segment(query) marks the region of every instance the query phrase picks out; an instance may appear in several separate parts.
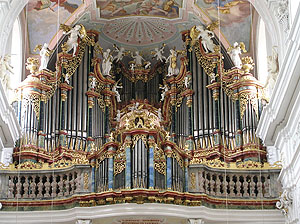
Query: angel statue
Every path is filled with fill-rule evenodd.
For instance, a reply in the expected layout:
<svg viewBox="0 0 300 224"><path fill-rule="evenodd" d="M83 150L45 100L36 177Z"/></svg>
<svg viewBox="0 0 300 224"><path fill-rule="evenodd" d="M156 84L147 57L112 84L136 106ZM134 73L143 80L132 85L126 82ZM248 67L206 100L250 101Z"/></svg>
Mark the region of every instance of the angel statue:
<svg viewBox="0 0 300 224"><path fill-rule="evenodd" d="M120 80L116 82L112 88L112 92L114 92L116 96L117 101L118 103L121 102L120 95L118 91L118 89L124 88L123 87L121 83L120 84L118 87L118 83Z"/></svg>
<svg viewBox="0 0 300 224"><path fill-rule="evenodd" d="M242 50L244 54L245 53L247 52L245 48L245 46L243 42L239 42L241 43L239 45L236 41L232 46L227 49L227 51L231 58L233 62L234 66L240 69L241 69L242 65L242 62L239 55L242 53L241 50Z"/></svg>
<svg viewBox="0 0 300 224"><path fill-rule="evenodd" d="M4 57L0 59L0 79L2 83L4 89L6 90L10 90L12 89L10 81L10 75L14 75L13 68L10 64L10 55L5 55Z"/></svg>
<svg viewBox="0 0 300 224"><path fill-rule="evenodd" d="M113 58L111 50L109 48L104 52L103 53L102 70L104 76L110 76L111 78L110 71L111 71Z"/></svg>
<svg viewBox="0 0 300 224"><path fill-rule="evenodd" d="M167 76L171 76L179 74L179 69L177 67L177 55L179 54L183 54L184 51L176 51L175 48L174 49L170 49L170 54L166 60L166 63L169 63L168 72Z"/></svg>
<svg viewBox="0 0 300 224"><path fill-rule="evenodd" d="M117 47L114 43L113 47L116 49L113 51L118 53L116 54L118 55L114 56L113 60L117 60L115 61L117 62L122 60L124 56L128 54L122 46L121 48Z"/></svg>
<svg viewBox="0 0 300 224"><path fill-rule="evenodd" d="M169 88L167 84L165 83L167 82L164 82L164 86L161 86L158 88L163 90L161 94L161 98L160 101L164 101L164 99L166 95L166 94L169 90Z"/></svg>
<svg viewBox="0 0 300 224"><path fill-rule="evenodd" d="M214 38L214 32L213 32L209 30L204 29L202 25L198 25L200 26L196 26L196 30L200 32L198 38L202 37L201 38L201 42L203 46L205 53L209 53L209 51L213 52L215 51L214 49L216 45L213 42L212 38Z"/></svg>
<svg viewBox="0 0 300 224"><path fill-rule="evenodd" d="M83 25L75 25L75 27L71 28L70 27L63 24L61 24L60 28L63 29L63 34L70 35L67 41L63 44L62 48L64 52L69 52L72 48L73 50L73 58L75 55L77 50L78 44L78 38L84 38L86 35L86 31Z"/></svg>
<svg viewBox="0 0 300 224"><path fill-rule="evenodd" d="M48 44L46 43L43 44L45 45L37 45L34 50L35 51L40 50L40 64L39 71L44 70L42 69L47 69L48 61L49 63L50 55L52 54L53 50L51 50L48 48Z"/></svg>
<svg viewBox="0 0 300 224"><path fill-rule="evenodd" d="M161 61L162 62L167 59L166 58L163 54L164 52L165 44L163 44L161 48L158 49L158 48L153 49L156 51L151 51L151 54L153 54L153 58L157 57L156 58L156 59Z"/></svg>

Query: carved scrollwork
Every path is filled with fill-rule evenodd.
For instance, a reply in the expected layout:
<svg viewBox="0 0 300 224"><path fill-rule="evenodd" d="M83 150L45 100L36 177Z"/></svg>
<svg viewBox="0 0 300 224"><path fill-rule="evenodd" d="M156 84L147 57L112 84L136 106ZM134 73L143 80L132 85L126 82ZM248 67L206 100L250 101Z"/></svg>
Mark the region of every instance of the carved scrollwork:
<svg viewBox="0 0 300 224"><path fill-rule="evenodd" d="M122 148L119 148L116 152L114 160L114 175L116 175L122 173L122 172L126 167L126 156L125 147L120 147Z"/></svg>
<svg viewBox="0 0 300 224"><path fill-rule="evenodd" d="M156 145L154 152L154 166L155 170L161 174L165 175L166 173L166 160L164 152L161 148Z"/></svg>

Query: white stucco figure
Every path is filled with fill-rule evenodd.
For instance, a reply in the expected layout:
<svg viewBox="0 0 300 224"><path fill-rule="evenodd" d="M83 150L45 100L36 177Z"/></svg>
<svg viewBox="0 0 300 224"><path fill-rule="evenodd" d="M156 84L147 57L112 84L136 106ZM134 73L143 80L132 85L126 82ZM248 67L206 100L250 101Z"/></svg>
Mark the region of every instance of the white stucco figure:
<svg viewBox="0 0 300 224"><path fill-rule="evenodd" d="M215 44L213 42L212 38L214 37L214 33L211 31L204 29L202 25L198 25L200 26L196 26L196 30L198 30L200 32L198 38L198 40L201 36L201 42L203 46L205 52L208 53L210 52L208 51L214 52Z"/></svg>
<svg viewBox="0 0 300 224"><path fill-rule="evenodd" d="M275 85L277 78L279 70L278 55L274 46L272 49L272 55L270 56L268 56L267 60L268 70L268 74L264 88L265 87L266 89L269 97L272 93L275 86Z"/></svg>
<svg viewBox="0 0 300 224"><path fill-rule="evenodd" d="M118 87L118 82L116 82L112 88L112 92L114 92L115 93L117 102L121 102L120 95L118 91L118 89L120 89L124 87L120 84Z"/></svg>
<svg viewBox="0 0 300 224"><path fill-rule="evenodd" d="M136 66L134 66L136 65L132 63L131 65L130 63L130 68L131 72L134 72Z"/></svg>
<svg viewBox="0 0 300 224"><path fill-rule="evenodd" d="M90 83L90 88L93 89L95 88L97 83L97 79L94 77L92 77Z"/></svg>
<svg viewBox="0 0 300 224"><path fill-rule="evenodd" d="M160 107L157 111L159 121L162 121L162 112Z"/></svg>
<svg viewBox="0 0 300 224"><path fill-rule="evenodd" d="M166 57L163 55L164 51L164 49L165 45L163 43L163 46L161 48L157 48L153 49L156 51L150 53L154 54L154 57L153 55L154 59L156 56L156 59L161 61L162 62L166 61Z"/></svg>
<svg viewBox="0 0 300 224"><path fill-rule="evenodd" d="M185 86L186 88L190 88L191 81L191 77L185 76L184 81Z"/></svg>
<svg viewBox="0 0 300 224"><path fill-rule="evenodd" d="M65 84L66 82L69 86L70 82L70 77L69 73L66 73L65 76Z"/></svg>
<svg viewBox="0 0 300 224"><path fill-rule="evenodd" d="M6 166L8 166L12 163L13 159L12 161L13 148L4 148L2 152L1 163L2 163Z"/></svg>
<svg viewBox="0 0 300 224"><path fill-rule="evenodd" d="M168 90L169 90L168 86L165 82L164 86L161 86L158 88L163 90L161 94L161 98L160 101L164 101L164 99Z"/></svg>
<svg viewBox="0 0 300 224"><path fill-rule="evenodd" d="M146 69L150 68L151 64L152 63L148 61L145 66L145 70Z"/></svg>
<svg viewBox="0 0 300 224"><path fill-rule="evenodd" d="M4 90L10 90L12 89L10 80L10 76L14 74L13 72L13 68L10 64L10 55L5 55L4 57L0 59L0 79L2 83Z"/></svg>
<svg viewBox="0 0 300 224"><path fill-rule="evenodd" d="M277 162L279 161L279 154L276 148L277 147L269 146L267 148L267 159L268 163L270 163L272 165Z"/></svg>
<svg viewBox="0 0 300 224"><path fill-rule="evenodd" d="M114 56L113 60L116 60L116 62L121 61L126 53L124 48L123 47L119 48L115 45L114 46L115 49L114 52L117 52L117 55Z"/></svg>
<svg viewBox="0 0 300 224"><path fill-rule="evenodd" d="M146 60L139 54L139 51L136 51L134 56L133 54L131 55L134 60L135 64L137 67L141 67L142 66L142 62Z"/></svg>
<svg viewBox="0 0 300 224"><path fill-rule="evenodd" d="M49 63L50 56L52 52L48 47L48 44L47 43L43 43L45 44L41 47L40 52L40 65L39 70L41 71L43 69L47 69L48 61Z"/></svg>
<svg viewBox="0 0 300 224"><path fill-rule="evenodd" d="M77 50L78 44L78 38L82 38L85 36L80 33L81 26L79 25L77 25L74 27L69 31L67 33L63 32L65 34L70 36L65 44L66 50L68 52L73 49L73 56L75 56Z"/></svg>
<svg viewBox="0 0 300 224"><path fill-rule="evenodd" d="M120 122L121 118L121 117L124 113L123 111L122 114L118 108L115 120L118 122Z"/></svg>
<svg viewBox="0 0 300 224"><path fill-rule="evenodd" d="M168 69L168 73L167 76L171 76L179 74L179 69L177 67L177 53L174 49L170 49L170 54L166 60L167 63L169 63Z"/></svg>
<svg viewBox="0 0 300 224"><path fill-rule="evenodd" d="M108 49L104 52L103 53L103 58L102 67L102 71L104 76L111 76L110 73L112 66L113 57L110 49Z"/></svg>
<svg viewBox="0 0 300 224"><path fill-rule="evenodd" d="M234 66L240 69L241 69L242 65L242 62L240 58L240 56L241 52L242 54L241 49L238 43L236 41L231 48L230 47L228 52L233 62Z"/></svg>

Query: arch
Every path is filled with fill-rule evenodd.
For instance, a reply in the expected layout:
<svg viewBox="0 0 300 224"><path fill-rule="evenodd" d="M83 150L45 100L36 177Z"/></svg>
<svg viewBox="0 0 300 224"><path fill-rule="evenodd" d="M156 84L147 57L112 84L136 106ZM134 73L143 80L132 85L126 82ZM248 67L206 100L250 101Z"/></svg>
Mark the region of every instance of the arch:
<svg viewBox="0 0 300 224"><path fill-rule="evenodd" d="M12 1L10 5L7 8L7 10L6 15L3 16L4 20L3 20L1 25L0 26L0 56L4 56L6 52L5 51L7 42L15 21L21 12L28 2L28 0L20 0L16 1Z"/></svg>

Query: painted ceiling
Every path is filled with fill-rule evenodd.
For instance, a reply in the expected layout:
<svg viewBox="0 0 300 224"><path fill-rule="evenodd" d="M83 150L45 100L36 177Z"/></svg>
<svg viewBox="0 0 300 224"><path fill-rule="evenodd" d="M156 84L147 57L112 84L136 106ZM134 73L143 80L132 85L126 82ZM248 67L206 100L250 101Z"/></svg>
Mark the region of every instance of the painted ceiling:
<svg viewBox="0 0 300 224"><path fill-rule="evenodd" d="M138 50L145 53L154 48L166 43L167 47L166 50L175 46L179 49L183 47L180 32L191 28L192 26L202 24L206 26L219 19L220 23L219 29L214 30L216 36L219 37L226 48L234 43L243 41L248 47L251 41L251 26L252 22L253 8L247 0L31 0L25 9L27 14L28 34L30 49L30 54L37 54L33 50L37 44L48 43L53 48L62 36L62 32L58 32L59 24L73 25L79 23L85 25L87 29L93 29L99 31L100 35L99 41L101 46L105 49L110 48L115 44L129 50Z"/></svg>

